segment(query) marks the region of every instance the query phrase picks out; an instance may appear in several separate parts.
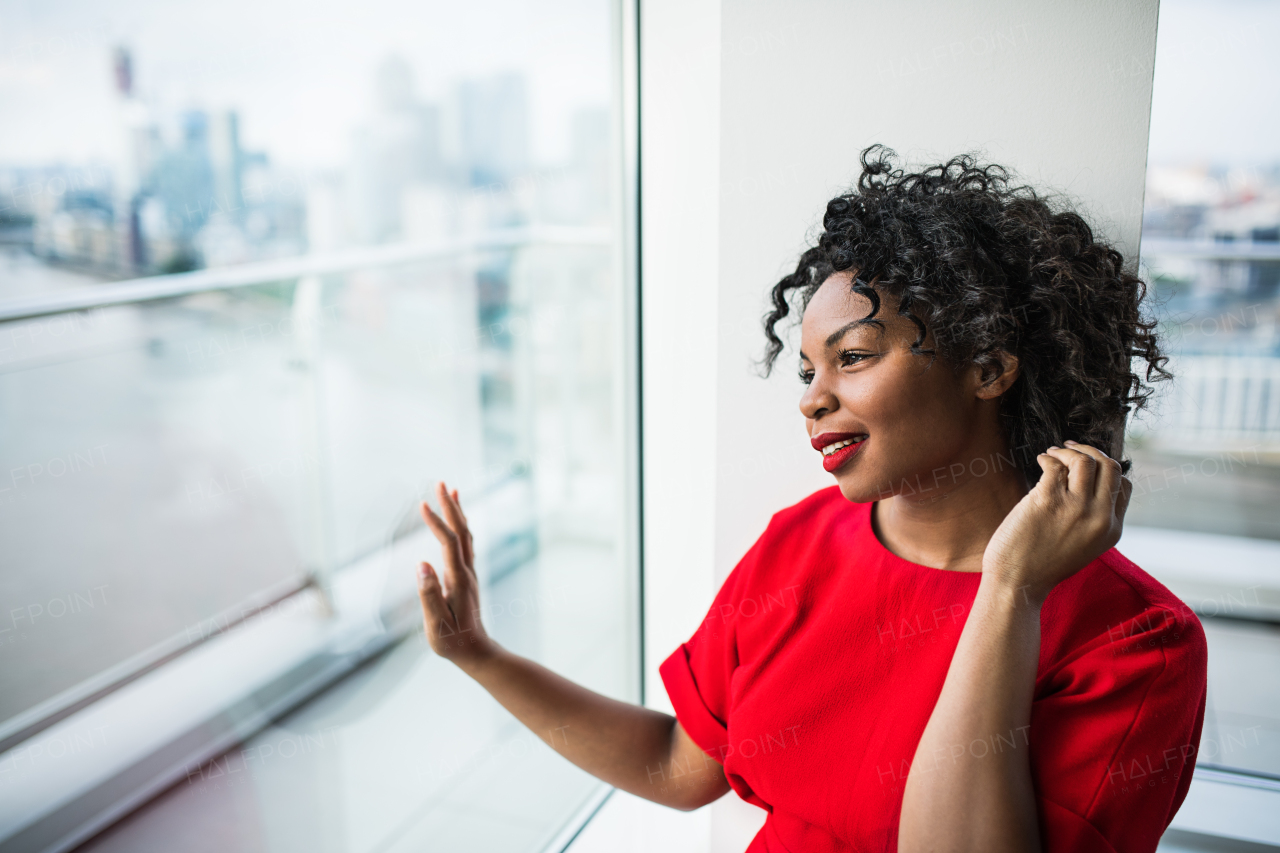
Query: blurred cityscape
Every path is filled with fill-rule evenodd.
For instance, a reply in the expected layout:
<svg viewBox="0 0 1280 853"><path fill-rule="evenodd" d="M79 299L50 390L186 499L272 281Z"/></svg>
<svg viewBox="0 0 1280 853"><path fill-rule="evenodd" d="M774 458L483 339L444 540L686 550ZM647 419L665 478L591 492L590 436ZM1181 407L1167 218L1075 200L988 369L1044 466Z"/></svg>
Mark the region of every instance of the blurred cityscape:
<svg viewBox="0 0 1280 853"><path fill-rule="evenodd" d="M0 574L0 601L47 602L91 577L122 603L81 620L0 626L0 740L25 718L72 703L98 681L131 672L191 641L192 626L224 624L223 614L296 588L323 567L343 570L422 527L416 504L439 478L463 490L476 533L477 570L488 583L598 588L591 614L617 615L626 593L617 542L619 481L614 340L608 334L618 302L611 243L613 134L610 107L588 101L561 111L569 125L561 162L535 162L531 134L536 115L528 70L453 77L436 103L422 99L410 61L390 53L368 70L365 116L347 127L344 157L328 167L303 167L243 144L251 117L234 108L164 107L146 95L129 48L102 51L101 73L115 95L116 161L0 165L0 298L37 297L124 279L235 266L385 244L429 245L497 228L526 225L588 226L585 246L526 245L410 262L375 260L338 273L279 273L190 295L0 323L0 533L10 562ZM579 645L567 629L524 632L572 657ZM592 653L603 653L623 638L619 621L602 630ZM75 447L100 447L96 467L75 462ZM406 569L387 582L398 595L411 575ZM87 521L64 531L66 513Z"/></svg>
<svg viewBox="0 0 1280 853"><path fill-rule="evenodd" d="M160 111L142 95L129 48L119 47L102 71L113 79L122 156L118 162L8 166L0 163L0 245L15 263L15 253L40 259L41 264L99 279L132 278L391 242L425 242L486 228L541 222L560 224L607 224L610 117L606 107L582 107L571 118L571 154L567 162L536 168L530 159L528 93L524 75L514 72L458 81L443 104L426 103L417 96L413 70L405 59L389 55L371 76L373 115L350 131L348 160L343 168L304 170L242 145L242 118L236 109ZM46 279L24 263L21 275L9 275L0 296L39 291Z"/></svg>
<svg viewBox="0 0 1280 853"><path fill-rule="evenodd" d="M1174 383L1158 383L1151 407L1131 424L1129 450L1136 464L1136 496L1130 520L1138 524L1279 539L1280 525L1273 508L1280 503L1280 164L1258 169L1199 166L1151 167L1148 175L1142 237L1142 271L1154 297L1151 306L1158 320Z"/></svg>
<svg viewBox="0 0 1280 853"><path fill-rule="evenodd" d="M1263 303L1274 307L1280 288L1280 163L1267 168L1152 167L1148 175L1143 226L1143 253L1171 311L1215 310L1241 303ZM1276 354L1279 341L1273 315L1269 321L1249 328L1253 331L1234 340L1250 352Z"/></svg>

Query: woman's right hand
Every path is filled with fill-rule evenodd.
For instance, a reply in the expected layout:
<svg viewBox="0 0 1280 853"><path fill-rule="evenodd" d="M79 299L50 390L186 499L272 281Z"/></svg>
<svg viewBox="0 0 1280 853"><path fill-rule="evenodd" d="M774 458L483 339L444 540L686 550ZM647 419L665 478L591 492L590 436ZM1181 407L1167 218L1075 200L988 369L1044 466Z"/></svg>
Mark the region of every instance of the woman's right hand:
<svg viewBox="0 0 1280 853"><path fill-rule="evenodd" d="M450 493L443 482L437 485L437 497L443 516L436 514L425 501L420 505L424 520L441 545L445 563L443 577L427 561L419 564L418 585L424 620L424 631L431 646L436 653L465 669L490 657L497 647L484 631L480 617L479 586L474 567L472 537L461 509L456 490Z"/></svg>
<svg viewBox="0 0 1280 853"><path fill-rule="evenodd" d="M472 540L455 491L451 494L442 483L436 487L440 516L423 503L422 515L442 546L445 566L442 575L425 562L419 569L419 589L426 635L435 652L458 665L529 729L578 767L629 793L681 809L696 809L729 791L720 763L700 749L671 715L597 694L568 680L537 663L504 650L487 636L480 619L479 587L473 565ZM688 767L695 775L682 785L655 784L655 775L664 765L669 769Z"/></svg>

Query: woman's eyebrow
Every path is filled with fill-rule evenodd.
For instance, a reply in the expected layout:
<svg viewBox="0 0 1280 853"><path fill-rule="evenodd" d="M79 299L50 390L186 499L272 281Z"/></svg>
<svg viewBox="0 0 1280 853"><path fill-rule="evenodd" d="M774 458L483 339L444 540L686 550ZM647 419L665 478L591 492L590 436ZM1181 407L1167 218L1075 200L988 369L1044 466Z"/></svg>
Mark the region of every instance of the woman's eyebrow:
<svg viewBox="0 0 1280 853"><path fill-rule="evenodd" d="M826 347L832 346L850 331L861 326L870 325L880 325L877 321L865 317L849 322L828 336L825 342Z"/></svg>

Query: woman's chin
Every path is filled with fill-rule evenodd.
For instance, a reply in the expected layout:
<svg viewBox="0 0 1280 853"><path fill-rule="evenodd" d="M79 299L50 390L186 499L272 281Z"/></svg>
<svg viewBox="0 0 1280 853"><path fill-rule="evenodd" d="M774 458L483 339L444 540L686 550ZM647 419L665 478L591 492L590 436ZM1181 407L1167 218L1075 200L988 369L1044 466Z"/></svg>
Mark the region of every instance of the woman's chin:
<svg viewBox="0 0 1280 853"><path fill-rule="evenodd" d="M865 476L858 474L836 472L836 483L845 499L854 503L867 503L890 496L890 493Z"/></svg>

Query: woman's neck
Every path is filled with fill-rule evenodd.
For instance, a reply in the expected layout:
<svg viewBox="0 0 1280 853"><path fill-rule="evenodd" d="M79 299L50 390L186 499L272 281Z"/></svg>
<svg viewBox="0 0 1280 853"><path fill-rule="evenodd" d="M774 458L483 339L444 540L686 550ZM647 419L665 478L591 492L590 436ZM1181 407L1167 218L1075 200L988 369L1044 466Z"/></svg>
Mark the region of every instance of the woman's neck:
<svg viewBox="0 0 1280 853"><path fill-rule="evenodd" d="M934 568L957 571L981 571L983 554L992 535L1006 516L1028 491L1026 478L1017 466L974 476L968 469L960 475L934 478L925 489L899 494L875 504L872 513L873 528L880 541L889 551L908 561Z"/></svg>

